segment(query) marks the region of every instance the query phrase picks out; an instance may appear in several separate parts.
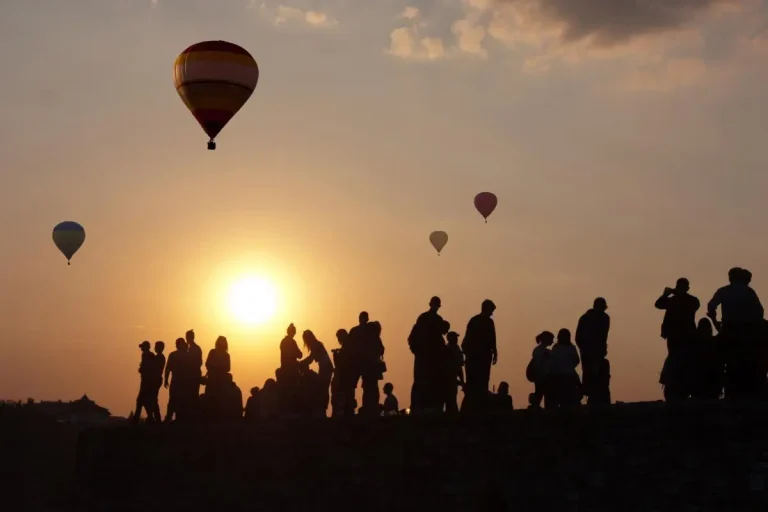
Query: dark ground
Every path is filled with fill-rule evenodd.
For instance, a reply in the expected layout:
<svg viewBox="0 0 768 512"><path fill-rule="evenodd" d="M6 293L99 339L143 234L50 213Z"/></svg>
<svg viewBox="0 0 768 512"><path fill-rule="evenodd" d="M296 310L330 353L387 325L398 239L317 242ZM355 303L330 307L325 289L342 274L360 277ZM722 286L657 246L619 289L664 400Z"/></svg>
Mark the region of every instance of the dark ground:
<svg viewBox="0 0 768 512"><path fill-rule="evenodd" d="M183 511L235 511L414 510L434 512L487 510L628 511L707 511L768 510L768 407L736 407L717 404L671 407L654 403L618 405L600 411L520 411L501 418L383 418L376 421L300 421L265 424L260 426L136 428L117 426L84 431L76 443L77 433L63 425L43 423L33 425L1 418L3 503L16 505L7 510Z"/></svg>

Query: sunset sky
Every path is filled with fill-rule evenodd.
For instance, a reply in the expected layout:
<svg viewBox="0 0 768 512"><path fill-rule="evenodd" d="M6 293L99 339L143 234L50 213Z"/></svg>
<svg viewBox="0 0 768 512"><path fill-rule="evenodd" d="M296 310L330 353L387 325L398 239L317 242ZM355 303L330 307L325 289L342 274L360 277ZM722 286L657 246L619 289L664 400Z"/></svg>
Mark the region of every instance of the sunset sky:
<svg viewBox="0 0 768 512"><path fill-rule="evenodd" d="M382 322L388 374L403 407L408 405L413 364L405 337L433 294L443 298L442 314L460 334L485 297L495 300L499 355L491 382L509 381L516 406L524 406L532 387L523 377L538 331L572 328L597 295L606 296L612 321L609 343L614 401L660 399L659 372L666 352L654 299L679 276L689 277L693 294L706 303L734 265L752 269L756 291L768 290L767 104L768 12L761 2L748 0L496 0L156 0L8 0L0 3L0 113L0 214L7 239L0 256L0 398L73 399L85 393L117 415L128 415L138 390L139 342L162 340L169 344L193 327L206 354L218 334L228 336L235 380L245 393L272 375L279 362L278 344L288 323L313 330L329 349L336 347L335 330L354 325L362 308ZM175 57L192 43L210 39L226 39L251 51L262 71L256 93L218 138L218 150L206 151L207 138L174 91L171 71ZM279 295L276 316L262 326L251 328L234 320L226 299L228 287L249 274L272 281ZM50 238L53 226L64 219L82 223L88 237L69 268ZM472 205L474 194L487 190L498 194L499 206L486 225ZM450 240L439 258L427 240L431 230L447 230Z"/></svg>

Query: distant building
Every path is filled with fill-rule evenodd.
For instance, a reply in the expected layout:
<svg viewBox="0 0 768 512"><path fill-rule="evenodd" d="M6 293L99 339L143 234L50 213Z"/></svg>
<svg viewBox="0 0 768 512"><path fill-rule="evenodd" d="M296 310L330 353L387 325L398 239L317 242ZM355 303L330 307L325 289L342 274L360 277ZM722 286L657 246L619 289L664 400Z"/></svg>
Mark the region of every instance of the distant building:
<svg viewBox="0 0 768 512"><path fill-rule="evenodd" d="M85 394L79 399L71 402L55 401L50 401L30 402L25 406L37 413L55 419L56 421L77 424L81 425L86 424L91 425L102 424L110 422L111 415L108 409L100 406L90 399Z"/></svg>

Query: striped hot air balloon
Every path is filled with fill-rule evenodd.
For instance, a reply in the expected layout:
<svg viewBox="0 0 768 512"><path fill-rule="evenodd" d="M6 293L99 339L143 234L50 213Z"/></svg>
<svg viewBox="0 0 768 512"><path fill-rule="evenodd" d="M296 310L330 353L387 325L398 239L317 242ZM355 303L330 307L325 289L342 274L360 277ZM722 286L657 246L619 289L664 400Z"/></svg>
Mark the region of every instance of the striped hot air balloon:
<svg viewBox="0 0 768 512"><path fill-rule="evenodd" d="M57 247L67 259L68 265L71 259L85 241L85 229L79 224L72 221L64 221L55 226L53 230L53 241Z"/></svg>
<svg viewBox="0 0 768 512"><path fill-rule="evenodd" d="M210 138L208 145L209 150L216 149L215 138L251 96L256 87L259 76L259 69L257 63L248 51L235 44L223 41L204 41L191 46L182 52L177 58L174 65L174 84L182 100Z"/></svg>

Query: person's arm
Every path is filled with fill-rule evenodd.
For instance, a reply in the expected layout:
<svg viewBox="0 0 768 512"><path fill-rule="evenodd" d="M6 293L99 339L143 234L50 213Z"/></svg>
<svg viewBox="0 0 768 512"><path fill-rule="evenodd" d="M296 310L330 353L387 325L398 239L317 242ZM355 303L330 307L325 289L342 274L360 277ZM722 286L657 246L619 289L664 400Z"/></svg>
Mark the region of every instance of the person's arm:
<svg viewBox="0 0 768 512"><path fill-rule="evenodd" d="M717 318L717 308L721 305L722 299L722 288L716 291L712 298L709 302L707 306L707 316L714 320Z"/></svg>
<svg viewBox="0 0 768 512"><path fill-rule="evenodd" d="M498 358L496 339L495 322L491 321L490 337L492 352L492 364L496 365Z"/></svg>
<svg viewBox="0 0 768 512"><path fill-rule="evenodd" d="M753 297L755 308L755 312L756 316L760 319L764 319L764 309L758 296L754 289L750 288L749 289Z"/></svg>
<svg viewBox="0 0 768 512"><path fill-rule="evenodd" d="M701 305L701 304L698 298L694 297L693 304L693 309L694 313L698 311L700 309Z"/></svg>
<svg viewBox="0 0 768 512"><path fill-rule="evenodd" d="M576 330L574 338L575 343L577 347L581 348L584 341L584 332L586 328L585 326L586 320L586 315L582 315L579 319Z"/></svg>
<svg viewBox="0 0 768 512"><path fill-rule="evenodd" d="M210 350L208 354L205 363L205 367L207 371L210 371L211 360L213 355L213 350Z"/></svg>
<svg viewBox="0 0 768 512"><path fill-rule="evenodd" d="M461 343L461 348L464 353L466 353L468 348L470 348L473 342L474 334L474 316L468 323L465 332L464 337Z"/></svg>
<svg viewBox="0 0 768 512"><path fill-rule="evenodd" d="M573 347L572 354L573 363L574 369L579 365L581 361L578 352L575 347Z"/></svg>
<svg viewBox="0 0 768 512"><path fill-rule="evenodd" d="M231 359L229 353L226 353L225 362L225 372L223 373L230 373L231 369Z"/></svg>
<svg viewBox="0 0 768 512"><path fill-rule="evenodd" d="M164 375L164 387L168 388L169 384L169 377L173 370L175 358L173 353L169 355L168 361L165 368Z"/></svg>
<svg viewBox="0 0 768 512"><path fill-rule="evenodd" d="M673 290L669 288L665 288L663 294L656 300L655 305L656 309L664 310L668 309L671 295Z"/></svg>

